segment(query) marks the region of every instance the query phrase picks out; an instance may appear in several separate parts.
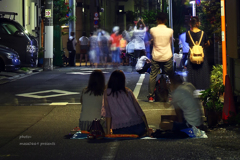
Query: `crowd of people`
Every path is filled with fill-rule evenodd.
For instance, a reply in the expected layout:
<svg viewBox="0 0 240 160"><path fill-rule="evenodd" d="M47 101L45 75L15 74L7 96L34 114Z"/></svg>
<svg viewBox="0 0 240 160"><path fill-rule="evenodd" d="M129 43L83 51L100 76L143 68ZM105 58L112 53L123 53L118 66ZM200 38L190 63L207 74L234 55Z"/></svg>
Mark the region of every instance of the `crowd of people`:
<svg viewBox="0 0 240 160"><path fill-rule="evenodd" d="M173 30L165 25L167 18L166 13L159 13L157 17L157 26L150 29L150 33L142 20L138 21L133 29L130 33L119 34L119 27L114 27L113 32L107 39L103 30L100 36L93 34L89 39L90 46L89 55L91 63L99 62L99 57L103 57L103 61L107 62L107 56L111 51L113 65L119 66L121 51L126 49L126 52L132 56L132 60L136 65L136 71L141 74L150 73L148 89L148 102L155 102L156 78L160 71L169 77L171 84L169 89L171 93L172 98L171 102L175 109L177 117L175 122L169 123L169 126L160 126L160 128L164 128L175 131L193 127L201 127L203 123L202 117L201 106L199 102L193 95L194 90L199 89L205 89L209 87L210 78L208 72L208 63L205 55L202 61L196 63L192 61L193 56L199 53L192 53L193 48L197 45L203 49L210 44L205 33L199 29L200 23L198 17L192 17L190 23L190 31L180 35L179 39L182 46L184 56L181 63L188 71L187 82L183 82L180 76L175 74L173 70L173 56L171 46L173 35ZM81 97L82 109L79 124L80 129L86 130L93 119L96 118L105 117L106 123L106 134L110 134L110 132L117 134L136 134L140 136L149 135L149 130L147 121L145 115L132 91L125 86L125 76L123 72L119 70L115 70L110 76L106 89L104 84L105 80L101 70L94 70L90 76L88 86L82 92ZM123 38L128 43L125 48L120 43ZM80 45L86 45L82 36L79 41ZM86 54L84 47L80 50L84 54ZM186 60L188 61L186 66Z"/></svg>

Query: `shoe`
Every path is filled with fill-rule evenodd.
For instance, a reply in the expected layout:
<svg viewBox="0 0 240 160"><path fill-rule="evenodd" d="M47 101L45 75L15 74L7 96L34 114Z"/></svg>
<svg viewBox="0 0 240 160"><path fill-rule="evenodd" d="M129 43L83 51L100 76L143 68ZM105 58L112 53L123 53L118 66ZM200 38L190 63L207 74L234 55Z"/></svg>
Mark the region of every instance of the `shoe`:
<svg viewBox="0 0 240 160"><path fill-rule="evenodd" d="M149 97L148 100L150 102L155 102L155 99L153 97Z"/></svg>

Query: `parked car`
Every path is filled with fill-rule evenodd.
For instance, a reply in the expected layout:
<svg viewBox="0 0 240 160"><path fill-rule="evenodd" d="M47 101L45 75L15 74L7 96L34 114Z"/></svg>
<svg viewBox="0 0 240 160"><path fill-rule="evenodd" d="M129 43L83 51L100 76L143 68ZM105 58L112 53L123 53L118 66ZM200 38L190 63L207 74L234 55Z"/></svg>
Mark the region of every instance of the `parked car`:
<svg viewBox="0 0 240 160"><path fill-rule="evenodd" d="M20 61L18 53L15 51L14 50L2 45L0 45L0 71L14 71L19 69L20 67Z"/></svg>
<svg viewBox="0 0 240 160"><path fill-rule="evenodd" d="M11 15L17 15L16 13L10 12L0 12L0 45L3 45L13 49L18 53L21 61L21 65L24 66L28 66L33 67L37 65L38 59L38 53L37 55L38 49L38 45L37 41L34 36L33 36L27 32L23 26L22 26L17 22L11 19ZM2 18L6 15L10 15L9 18Z"/></svg>

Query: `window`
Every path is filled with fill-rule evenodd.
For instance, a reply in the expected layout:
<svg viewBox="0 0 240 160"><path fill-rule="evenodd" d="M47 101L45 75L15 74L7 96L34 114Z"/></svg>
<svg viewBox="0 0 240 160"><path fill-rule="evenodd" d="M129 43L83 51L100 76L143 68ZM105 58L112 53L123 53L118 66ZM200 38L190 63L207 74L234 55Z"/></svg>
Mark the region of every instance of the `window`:
<svg viewBox="0 0 240 160"><path fill-rule="evenodd" d="M17 27L12 24L8 23L2 23L0 30L1 33L10 34L11 35L15 34L16 31L19 31L18 28L15 28Z"/></svg>

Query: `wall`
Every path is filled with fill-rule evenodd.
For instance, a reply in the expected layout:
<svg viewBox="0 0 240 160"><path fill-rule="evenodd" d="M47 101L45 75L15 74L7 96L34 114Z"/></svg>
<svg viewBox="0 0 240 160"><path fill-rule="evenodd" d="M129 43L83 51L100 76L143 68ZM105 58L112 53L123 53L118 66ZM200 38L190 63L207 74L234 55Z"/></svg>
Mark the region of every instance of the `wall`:
<svg viewBox="0 0 240 160"><path fill-rule="evenodd" d="M19 14L15 17L15 20L21 24L22 26L23 22L22 7L22 0L4 0L0 1L0 11L7 12L15 12Z"/></svg>

